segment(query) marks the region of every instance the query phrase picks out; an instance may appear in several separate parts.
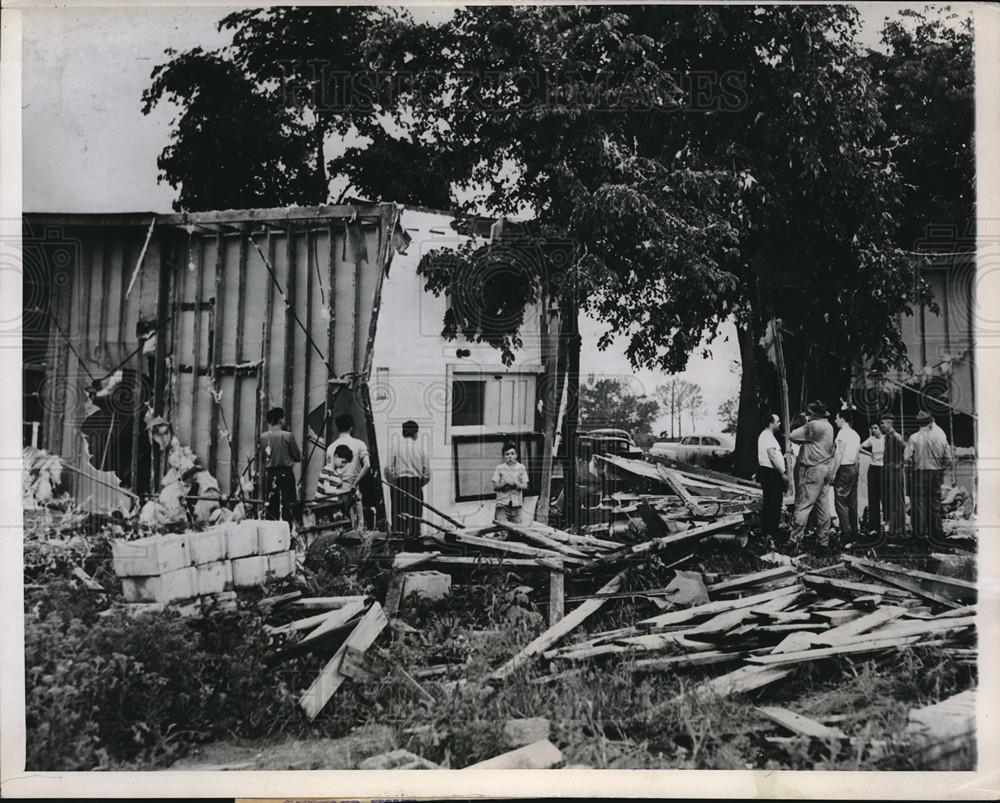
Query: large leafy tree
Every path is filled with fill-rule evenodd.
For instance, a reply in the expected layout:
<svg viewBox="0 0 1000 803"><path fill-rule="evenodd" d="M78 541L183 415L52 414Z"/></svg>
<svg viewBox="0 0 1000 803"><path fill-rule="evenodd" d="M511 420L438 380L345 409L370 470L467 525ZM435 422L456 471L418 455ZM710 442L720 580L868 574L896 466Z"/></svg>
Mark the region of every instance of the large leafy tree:
<svg viewBox="0 0 1000 803"><path fill-rule="evenodd" d="M425 26L415 25L405 12L373 6L277 6L233 12L219 21L219 30L231 32L231 43L216 51L167 52L168 60L154 68L151 85L142 96L144 114L166 101L178 107L170 142L158 160L162 178L178 190L175 208L188 210L327 202L333 177L347 178L344 194L352 190L369 198L448 206L450 180L431 165L417 142L386 130L386 114L397 109L393 75L406 64L410 40L419 39ZM326 159L332 141L345 138L357 142L336 158Z"/></svg>
<svg viewBox="0 0 1000 803"><path fill-rule="evenodd" d="M886 22L882 30L883 49L868 53L881 113L886 125L884 137L906 191L906 213L901 217L896 239L903 247L916 250L954 250L956 246L970 249L975 240L974 197L975 182L973 33L970 20L944 11L932 17L908 9Z"/></svg>
<svg viewBox="0 0 1000 803"><path fill-rule="evenodd" d="M912 279L913 258L895 245L902 195L866 59L856 44L857 14L847 6L766 6L480 7L461 10L438 34L448 45L438 49L441 95L413 94L415 126L423 132L434 131L450 175L464 175L481 190L477 200L489 212L532 216L536 232L549 232L571 245L557 275L540 259L543 291L555 287L609 326L609 335L625 335L632 364L679 372L700 342L712 343L725 320L736 319L743 366L738 451L750 464L759 390L777 389L772 372L758 364L756 342L772 314L786 321L790 385L800 387L804 371L813 394L836 399L855 360L868 359L878 366L898 363L905 354L895 319L926 298L926 287ZM481 254L472 252L444 263L431 254L424 261L431 285L440 290L451 270L454 293ZM495 340L517 338L518 317L482 318L453 321L452 331L478 331Z"/></svg>

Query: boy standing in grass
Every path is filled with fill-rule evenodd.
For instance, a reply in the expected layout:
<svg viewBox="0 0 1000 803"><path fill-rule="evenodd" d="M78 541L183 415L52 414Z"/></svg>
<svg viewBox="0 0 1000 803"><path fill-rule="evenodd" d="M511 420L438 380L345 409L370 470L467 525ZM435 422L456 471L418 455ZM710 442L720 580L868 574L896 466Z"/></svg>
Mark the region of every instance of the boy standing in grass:
<svg viewBox="0 0 1000 803"><path fill-rule="evenodd" d="M521 514L524 491L528 488L529 482L526 467L518 461L518 450L512 442L503 447L503 463L497 466L492 477L492 484L496 494L495 521L505 521L516 524L521 523Z"/></svg>
<svg viewBox="0 0 1000 803"><path fill-rule="evenodd" d="M273 520L283 519L291 525L294 517L297 500L296 484L293 469L294 463L301 462L301 454L293 433L284 429L285 417L284 410L278 406L268 411L266 418L270 428L262 434L259 443L264 469L264 499L266 503L266 518Z"/></svg>

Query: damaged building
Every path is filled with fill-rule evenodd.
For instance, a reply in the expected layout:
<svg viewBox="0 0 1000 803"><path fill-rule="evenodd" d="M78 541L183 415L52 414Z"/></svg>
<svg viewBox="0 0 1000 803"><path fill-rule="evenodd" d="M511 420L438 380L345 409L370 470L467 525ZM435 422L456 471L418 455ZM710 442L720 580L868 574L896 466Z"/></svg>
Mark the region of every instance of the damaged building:
<svg viewBox="0 0 1000 803"><path fill-rule="evenodd" d="M509 366L490 345L445 340L440 331L451 296L426 293L416 265L430 249L458 247L470 237L456 232L449 214L382 204L355 203L335 206L169 214L26 214L24 218L24 443L60 455L70 471L63 479L71 487L92 470L105 471L140 497L157 489L164 470L162 450L146 431L150 420L165 418L179 442L191 448L230 499L249 498L260 467L256 446L268 408L280 405L302 449L300 496L312 498L336 416L347 411L355 417L355 435L369 444L374 475L378 477L406 420L417 421L433 474L424 496L435 508L469 523L492 520L490 477L506 440L516 441L532 478L526 505L530 511L537 494L543 443L539 396L544 369L538 309L529 310L522 328L523 346ZM390 497L375 480L362 492L373 523L385 519Z"/></svg>

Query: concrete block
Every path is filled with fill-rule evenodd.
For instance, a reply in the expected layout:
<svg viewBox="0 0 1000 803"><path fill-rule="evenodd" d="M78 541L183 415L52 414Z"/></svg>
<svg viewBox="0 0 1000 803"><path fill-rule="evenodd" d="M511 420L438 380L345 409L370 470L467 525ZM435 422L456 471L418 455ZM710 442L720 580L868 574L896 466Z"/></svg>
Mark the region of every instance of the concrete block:
<svg viewBox="0 0 1000 803"><path fill-rule="evenodd" d="M226 559L227 543L227 532L225 527L217 527L201 532L195 532L189 533L189 547L193 563L197 565L207 564Z"/></svg>
<svg viewBox="0 0 1000 803"><path fill-rule="evenodd" d="M231 559L241 558L258 554L259 546L258 522L253 520L245 520L236 524L226 524L226 556Z"/></svg>
<svg viewBox="0 0 1000 803"><path fill-rule="evenodd" d="M274 554L267 555L268 565L268 572L275 577L282 578L294 574L296 565L295 559L296 555L295 550L287 550Z"/></svg>
<svg viewBox="0 0 1000 803"><path fill-rule="evenodd" d="M259 542L258 554L271 554L284 552L290 549L291 543L291 535L288 523L284 521L273 521L261 520L256 522L257 526Z"/></svg>
<svg viewBox="0 0 1000 803"><path fill-rule="evenodd" d="M517 748L540 741L549 739L550 722L547 718L537 717L530 718L512 719L506 721L504 728L504 737L505 745L509 748Z"/></svg>
<svg viewBox="0 0 1000 803"><path fill-rule="evenodd" d="M190 566L192 561L188 543L188 533L171 535L158 535L132 541L120 541L112 543L112 555L114 571L120 577L146 577L155 576Z"/></svg>
<svg viewBox="0 0 1000 803"><path fill-rule="evenodd" d="M450 575L434 571L410 572L403 575L403 581L402 600L414 594L429 600L439 600L450 594L452 581Z"/></svg>
<svg viewBox="0 0 1000 803"><path fill-rule="evenodd" d="M233 580L233 587L238 588L259 586L265 581L268 568L268 560L266 556L251 556L236 559L231 561Z"/></svg>
<svg viewBox="0 0 1000 803"><path fill-rule="evenodd" d="M226 565L230 561L221 560L196 566L197 580L197 594L204 595L220 593L224 591L227 578Z"/></svg>
<svg viewBox="0 0 1000 803"><path fill-rule="evenodd" d="M144 577L122 578L123 593L127 602L156 602L167 603L175 600L188 599L197 595L197 571L191 566L152 577Z"/></svg>

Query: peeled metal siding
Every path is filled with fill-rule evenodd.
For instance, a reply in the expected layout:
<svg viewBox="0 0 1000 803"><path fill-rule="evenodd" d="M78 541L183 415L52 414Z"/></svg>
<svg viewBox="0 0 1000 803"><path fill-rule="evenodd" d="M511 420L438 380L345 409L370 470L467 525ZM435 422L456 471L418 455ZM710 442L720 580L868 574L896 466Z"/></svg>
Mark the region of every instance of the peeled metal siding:
<svg viewBox="0 0 1000 803"><path fill-rule="evenodd" d="M36 215L37 226L54 224L74 245L72 262L53 274L53 312L81 360L58 333L51 334L47 387L49 432L43 436L46 445L73 462L82 458L80 426L84 417L84 388L90 381L79 360L98 378L115 367L140 344L135 327L139 319L156 320L158 310L170 319L159 330L162 354L161 379L146 376L141 403L158 406L173 425L181 443L190 446L216 476L224 493L237 492L239 478L256 472L256 445L268 407L285 406L287 427L295 434L305 457L303 490L311 495L322 466L323 453L305 419L309 412L323 408L330 378L347 383L327 421L327 433L334 414L350 410L356 418L356 433L367 440L363 384L367 379L369 336L387 254L385 228L391 205L359 207L322 207L304 220L287 220L289 210L248 211L246 221L231 213L192 214L186 226L174 216L159 217L137 280L127 301L123 297L147 232L140 215L118 224L115 216L104 216L99 224L80 225L81 216ZM367 260L354 262L363 239ZM142 422L133 437L147 438ZM257 246L272 266L272 278ZM138 357L126 367L138 367Z"/></svg>

